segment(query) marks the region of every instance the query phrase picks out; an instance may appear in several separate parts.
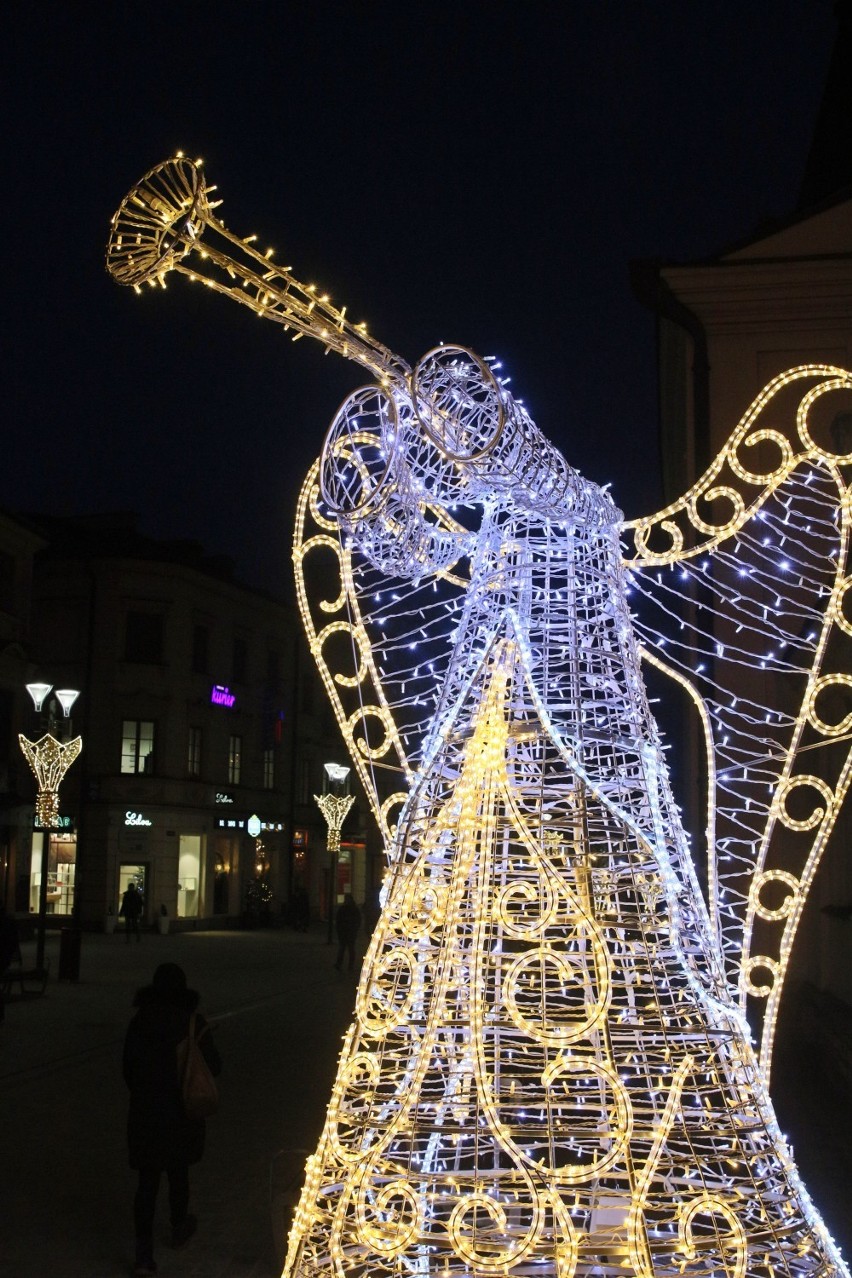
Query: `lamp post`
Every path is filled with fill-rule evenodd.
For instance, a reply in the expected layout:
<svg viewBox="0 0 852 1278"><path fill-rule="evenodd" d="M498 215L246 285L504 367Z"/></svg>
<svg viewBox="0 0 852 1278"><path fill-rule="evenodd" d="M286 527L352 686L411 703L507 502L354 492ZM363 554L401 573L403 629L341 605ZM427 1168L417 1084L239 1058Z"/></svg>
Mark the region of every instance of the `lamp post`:
<svg viewBox="0 0 852 1278"><path fill-rule="evenodd" d="M314 797L327 822L327 847L330 857L330 869L327 942L332 943L336 898L336 870L342 824L354 801L354 797L348 791L350 767L327 762L324 766L324 793Z"/></svg>
<svg viewBox="0 0 852 1278"><path fill-rule="evenodd" d="M255 840L254 860L255 877L249 885L247 907L250 914L256 914L258 921L262 922L269 917L273 896L267 877L270 865L262 837L263 824L255 813L247 821L247 832Z"/></svg>
<svg viewBox="0 0 852 1278"><path fill-rule="evenodd" d="M47 903L48 857L51 832L57 830L59 813L59 787L66 772L82 750L82 737L71 738L70 711L80 693L75 689L57 689L54 697L48 705L46 733L36 741L31 741L21 733L18 738L21 749L37 780L36 818L42 831L42 839L37 938L36 967L44 969L45 927ZM44 683L33 683L25 685L33 701L36 714L40 713L45 700L53 689L53 685ZM59 705L63 713L61 722L58 715ZM65 740L59 739L60 730Z"/></svg>

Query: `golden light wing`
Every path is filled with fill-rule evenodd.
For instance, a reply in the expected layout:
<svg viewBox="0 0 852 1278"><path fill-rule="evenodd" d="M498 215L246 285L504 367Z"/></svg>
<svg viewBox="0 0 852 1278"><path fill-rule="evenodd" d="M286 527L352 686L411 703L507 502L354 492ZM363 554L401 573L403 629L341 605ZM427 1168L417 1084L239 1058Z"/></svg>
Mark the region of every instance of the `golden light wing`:
<svg viewBox="0 0 852 1278"><path fill-rule="evenodd" d="M707 875L710 912L731 981L761 1034L761 1058L768 1071L779 1003L804 905L848 788L851 764L852 625L843 612L849 577L850 496L842 468L852 462L842 438L852 405L852 374L832 365L796 366L773 380L758 396L708 470L683 497L655 515L626 524L633 543L626 553L644 658L679 682L696 707L707 767Z"/></svg>
<svg viewBox="0 0 852 1278"><path fill-rule="evenodd" d="M308 641L354 766L387 846L392 842L398 812L407 795L426 732L432 720L452 648L453 636L467 581L452 570L426 575L419 581L389 578L342 538L339 523L324 512L320 488L320 461L312 466L303 485L298 503L293 555L299 605ZM445 510L427 506L430 519L454 527Z"/></svg>

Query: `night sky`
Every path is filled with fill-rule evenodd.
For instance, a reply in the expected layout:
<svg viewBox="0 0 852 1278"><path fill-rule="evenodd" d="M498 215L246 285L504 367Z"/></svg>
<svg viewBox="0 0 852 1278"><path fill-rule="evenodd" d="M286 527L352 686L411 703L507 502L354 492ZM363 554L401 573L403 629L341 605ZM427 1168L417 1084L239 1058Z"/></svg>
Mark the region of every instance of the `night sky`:
<svg viewBox="0 0 852 1278"><path fill-rule="evenodd" d="M654 320L630 293L629 262L645 258L685 260L712 255L794 210L833 42L832 0L563 0L559 3L251 3L37 3L12 0L2 19L8 98L5 113L6 448L0 506L57 514L132 509L152 536L192 538L234 557L242 578L291 598L289 555L295 493L341 398L365 380L362 370L303 342L293 347L279 328L174 276L167 293L147 289L142 299L108 279L102 263L111 214L141 173L180 149L201 157L224 202L218 213L232 230L259 240L410 362L443 339L499 356L538 425L590 479L609 482L627 516L652 512L659 500Z"/></svg>

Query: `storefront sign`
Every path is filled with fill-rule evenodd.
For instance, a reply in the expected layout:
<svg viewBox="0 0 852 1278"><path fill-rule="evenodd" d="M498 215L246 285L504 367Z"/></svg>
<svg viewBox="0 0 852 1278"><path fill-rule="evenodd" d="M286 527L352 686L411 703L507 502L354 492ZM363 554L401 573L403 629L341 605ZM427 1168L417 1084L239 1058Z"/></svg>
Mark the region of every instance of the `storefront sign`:
<svg viewBox="0 0 852 1278"><path fill-rule="evenodd" d="M53 832L60 831L66 833L74 832L74 826L73 819L69 816L58 815L55 825L48 827L44 826L36 815L33 819L34 830L45 830L49 829Z"/></svg>
<svg viewBox="0 0 852 1278"><path fill-rule="evenodd" d="M127 826L152 826L151 820L144 817L142 814L131 811L126 811L124 824Z"/></svg>
<svg viewBox="0 0 852 1278"><path fill-rule="evenodd" d="M224 792L216 792L215 801L218 804L233 804L234 800L233 796Z"/></svg>
<svg viewBox="0 0 852 1278"><path fill-rule="evenodd" d="M216 826L221 829L246 829L251 818L242 816L238 818L218 818L216 821ZM284 822L265 821L261 820L259 823L258 833L267 832L282 832L284 829ZM254 826L247 831L250 833Z"/></svg>
<svg viewBox="0 0 852 1278"><path fill-rule="evenodd" d="M211 701L213 704L220 705L230 708L234 706L236 698L234 693L233 695L227 686L218 685L214 685L211 692Z"/></svg>

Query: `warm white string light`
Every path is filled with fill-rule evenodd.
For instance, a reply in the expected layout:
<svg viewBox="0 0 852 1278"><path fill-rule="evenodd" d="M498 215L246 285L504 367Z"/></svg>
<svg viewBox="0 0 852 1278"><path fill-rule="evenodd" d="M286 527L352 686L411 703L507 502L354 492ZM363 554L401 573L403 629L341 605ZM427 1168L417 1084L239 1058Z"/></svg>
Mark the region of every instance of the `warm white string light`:
<svg viewBox="0 0 852 1278"><path fill-rule="evenodd" d="M701 483L657 517L633 524L635 554L623 563L621 516L605 492L580 478L543 437L489 362L459 348L438 348L412 370L336 310L215 221L198 169L180 158L149 173L116 214L108 261L117 278L137 285L175 268L366 365L378 380L342 405L299 500L294 557L305 629L354 763L388 844L389 873L318 1150L309 1160L284 1272L307 1276L636 1275L824 1276L848 1273L801 1182L774 1116L743 1012L744 996L779 990L798 915L846 784L793 769L799 751L847 736L847 718L833 720L825 704L846 677L827 662L832 631L843 633L848 506L836 456L814 441L812 409L851 380L836 368L795 369L766 390ZM710 758L711 903L704 906L645 691L630 604L642 604L639 632L647 655L683 684L700 714ZM815 838L798 873L772 860L775 828ZM760 416L782 389L805 387L792 436ZM783 935L775 954L751 953L755 919ZM786 677L797 682L798 709L763 694ZM794 800L807 789L819 802L802 815ZM754 469L761 450L775 450L772 466Z"/></svg>
<svg viewBox="0 0 852 1278"><path fill-rule="evenodd" d="M20 747L38 782L38 791L36 803L36 816L41 826L47 830L56 829L59 817L59 787L68 769L78 756L82 748L82 740L79 736L64 742L59 741L51 733L47 733L34 743L19 733Z"/></svg>

